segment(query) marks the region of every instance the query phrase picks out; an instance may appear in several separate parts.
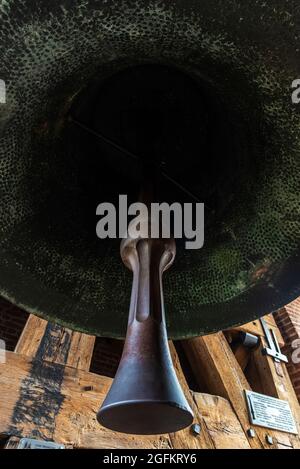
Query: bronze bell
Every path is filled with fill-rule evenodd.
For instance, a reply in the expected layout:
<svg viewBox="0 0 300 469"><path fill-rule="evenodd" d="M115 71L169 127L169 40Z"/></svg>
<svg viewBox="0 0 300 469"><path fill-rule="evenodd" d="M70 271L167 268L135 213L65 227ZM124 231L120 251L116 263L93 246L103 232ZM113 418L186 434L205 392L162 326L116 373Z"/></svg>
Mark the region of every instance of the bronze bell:
<svg viewBox="0 0 300 469"><path fill-rule="evenodd" d="M167 348L161 277L174 255L173 241L143 240L135 246L122 243L122 258L135 275L133 288L130 273L120 262L120 239L98 240L95 233L97 204L104 201L116 204L119 194L127 194L129 203L138 200L145 162L158 169L159 201L175 202L199 201L205 203L205 241L203 249L187 250L179 239L176 245L176 259L164 279L167 330L169 339L182 339L212 332L247 322L279 308L300 295L300 172L299 107L291 101L291 83L300 76L297 38L300 16L297 0L282 4L278 1L212 0L138 1L56 0L49 2L7 0L0 10L0 79L5 81L6 103L0 103L0 294L30 312L71 328L99 336L123 339L126 335L127 313L132 289L129 323L124 354L115 382L99 414L99 419L103 424L122 431L159 432L180 428L191 421L191 412L177 384ZM116 384L125 377L134 387L119 389ZM146 259L143 274L134 270L142 258ZM135 350L141 341L151 355ZM145 373L151 360L153 365L150 377ZM132 375L128 372L136 359L138 363ZM145 425L138 421L138 415L145 415ZM137 356L145 359L142 371ZM165 371L158 375L160 365Z"/></svg>

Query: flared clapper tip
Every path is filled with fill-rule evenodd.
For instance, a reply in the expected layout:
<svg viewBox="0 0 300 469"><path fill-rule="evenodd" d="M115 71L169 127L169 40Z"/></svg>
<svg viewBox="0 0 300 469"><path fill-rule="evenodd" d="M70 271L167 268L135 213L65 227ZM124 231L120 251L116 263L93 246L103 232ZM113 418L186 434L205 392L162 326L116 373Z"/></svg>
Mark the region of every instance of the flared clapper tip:
<svg viewBox="0 0 300 469"><path fill-rule="evenodd" d="M181 406L175 402L159 401L125 401L106 405L101 407L97 415L98 422L103 426L111 430L128 434L147 435L170 433L178 431L192 424L193 420L193 414L190 408Z"/></svg>

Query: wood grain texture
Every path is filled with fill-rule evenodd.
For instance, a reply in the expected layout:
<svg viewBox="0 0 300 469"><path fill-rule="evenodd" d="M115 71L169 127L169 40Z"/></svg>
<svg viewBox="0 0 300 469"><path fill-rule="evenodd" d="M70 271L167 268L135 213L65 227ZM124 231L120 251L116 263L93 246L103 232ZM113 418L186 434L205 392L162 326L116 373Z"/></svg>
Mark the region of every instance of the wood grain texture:
<svg viewBox="0 0 300 469"><path fill-rule="evenodd" d="M239 421L228 400L221 397L209 394L199 393L194 393L193 396L199 412L202 416L206 428L214 444L215 448L220 449L250 449L250 445Z"/></svg>
<svg viewBox="0 0 300 469"><path fill-rule="evenodd" d="M15 447L19 437L29 437L55 441L76 448L158 448L162 449L177 448L201 449L222 448L275 448L286 449L299 447L299 437L254 426L256 438L249 438L246 433L250 426L244 391L251 388L239 363L244 367L249 360L242 349L236 358L222 332L181 342L200 387L204 384L210 394L190 393L174 344L169 343L174 366L180 383L195 415L194 422L201 425L201 433L195 437L190 427L169 435L147 436L128 435L110 431L99 425L96 419L96 413L111 385L112 379L88 372L93 351L95 337L66 329L31 315L30 316L14 352L7 352L7 364L0 364L0 387L2 394L0 405L0 435L11 436L6 447ZM250 354L248 375L255 390L289 401L298 425L300 421L299 406L286 369L285 365L274 363L271 357L261 355L261 349L264 343L263 333L259 320L228 332L228 337L240 329L260 336L263 344ZM281 345L282 339L271 315L266 317L268 325L273 328ZM273 437L274 445L270 447L265 440L267 434Z"/></svg>
<svg viewBox="0 0 300 469"><path fill-rule="evenodd" d="M251 426L248 415L244 392L245 389L252 390L223 333L219 333L206 336L190 339L183 342L184 349L195 373L195 377L199 379L199 384L205 382L206 386L210 393L218 395L229 400L237 416L246 436L247 431ZM247 437L251 448L275 448L280 446L279 440L286 439L282 432L278 432L255 426L256 436L253 438ZM275 444L271 446L267 444L266 439L267 434L273 437Z"/></svg>
<svg viewBox="0 0 300 469"><path fill-rule="evenodd" d="M252 375L256 377L256 386L258 391L276 398L282 399L289 402L298 431L300 435L300 410L299 403L291 382L286 366L283 362L275 362L270 356L262 354L262 349L267 343L262 343L259 348L253 352L251 361ZM294 435L281 432L276 432L275 436L277 443L287 447L300 448L300 440L299 435Z"/></svg>
<svg viewBox="0 0 300 469"><path fill-rule="evenodd" d="M15 348L15 352L31 357L35 356L40 345L42 338L44 335L48 322L45 320L31 314L30 314L21 335Z"/></svg>
<svg viewBox="0 0 300 469"><path fill-rule="evenodd" d="M199 436L195 436L191 431L190 426L178 432L170 434L171 441L174 448L199 449L211 449L215 448L214 443L206 428L202 417L198 410L197 406L194 401L190 391L186 380L180 364L179 358L173 343L169 341L169 345L173 363L179 382L188 401L194 413L194 423L199 423L203 430Z"/></svg>
<svg viewBox="0 0 300 469"><path fill-rule="evenodd" d="M112 380L109 378L55 363L49 363L49 374L42 374L36 371L42 366L35 360L23 355L7 352L7 364L0 364L0 387L2 394L2 398L0 402L0 434L9 436L37 438L59 442L73 447L88 448L171 448L172 444L168 435L145 437L115 433L100 426L96 420L96 413L107 392ZM58 387L55 377L60 376L63 369L63 379ZM26 399L24 393L24 382L26 386ZM59 412L57 412L57 403L59 403ZM41 407L46 408L46 412L42 411ZM23 392L23 398L19 399Z"/></svg>
<svg viewBox="0 0 300 469"><path fill-rule="evenodd" d="M25 356L9 352L6 365L0 366L0 382L3 398L0 403L0 435L13 435L12 446L18 437L38 438L56 441L75 448L106 448L111 449L124 448L144 448L153 449L188 448L192 449L209 448L223 448L227 447L246 448L247 442L237 418L228 402L220 397L197 393L187 396L195 413L195 421L201 425L201 432L199 436L193 435L189 428L172 435L144 436L126 435L110 431L99 425L95 417L96 411L104 398L112 380L105 377L69 367L51 363L51 370L64 368L64 378L59 389L50 376L32 375L32 368L36 367L35 360ZM49 406L47 416L41 415L38 403L44 401L45 388L51 394L53 407ZM28 398L26 406L21 405L21 418L20 420L19 397L24 381L27 385ZM61 402L59 414L53 409L57 400Z"/></svg>
<svg viewBox="0 0 300 469"><path fill-rule="evenodd" d="M86 334L70 330L57 325L53 325L44 320L33 315L30 315L15 349L15 352L49 362L57 363L88 371L90 367L95 340L95 336L91 336Z"/></svg>

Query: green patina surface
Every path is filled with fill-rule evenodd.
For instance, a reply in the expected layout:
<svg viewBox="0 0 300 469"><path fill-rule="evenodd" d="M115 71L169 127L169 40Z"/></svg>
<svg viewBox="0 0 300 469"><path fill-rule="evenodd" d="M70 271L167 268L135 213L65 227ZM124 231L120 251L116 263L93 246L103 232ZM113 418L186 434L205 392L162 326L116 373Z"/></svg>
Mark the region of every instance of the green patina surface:
<svg viewBox="0 0 300 469"><path fill-rule="evenodd" d="M237 129L246 136L239 143L240 156L250 162L251 171L241 171L224 213L207 227L204 249L197 251L178 250L176 262L165 277L165 297L169 336L175 338L203 334L241 323L275 309L300 294L300 264L299 260L300 216L300 108L291 103L291 82L300 76L300 12L297 0L243 1L200 0L188 1L132 1L54 0L50 2L0 0L0 78L5 79L7 87L7 104L0 106L0 293L27 310L70 327L103 336L124 337L131 286L131 275L120 262L118 241L100 242L83 222L80 200L85 195L78 191L77 180L80 163L77 153L65 155L62 141L68 131L65 116L74 98L89 80L109 74L131 64L151 62L174 65L206 81L232 113Z"/></svg>

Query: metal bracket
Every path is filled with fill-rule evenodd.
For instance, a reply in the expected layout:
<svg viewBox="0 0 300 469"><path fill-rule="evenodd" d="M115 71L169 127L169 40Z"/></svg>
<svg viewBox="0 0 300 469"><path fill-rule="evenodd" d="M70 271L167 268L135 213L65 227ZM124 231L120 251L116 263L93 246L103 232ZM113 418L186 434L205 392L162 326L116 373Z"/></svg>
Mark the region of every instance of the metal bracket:
<svg viewBox="0 0 300 469"><path fill-rule="evenodd" d="M274 360L275 362L279 362L281 361L287 363L288 363L288 357L281 353L281 352L276 336L273 329L269 328L266 322L262 317L260 320L268 346L262 349L262 354L271 356Z"/></svg>
<svg viewBox="0 0 300 469"><path fill-rule="evenodd" d="M255 349L258 346L259 342L259 337L258 337L255 335L245 332L241 331L239 334L239 339L244 347L251 349Z"/></svg>
<svg viewBox="0 0 300 469"><path fill-rule="evenodd" d="M27 438L21 438L18 445L17 449L65 449L65 447L63 444L59 444L54 442L40 440Z"/></svg>

